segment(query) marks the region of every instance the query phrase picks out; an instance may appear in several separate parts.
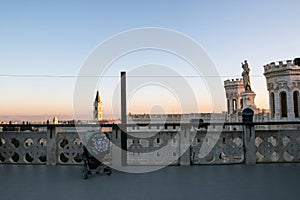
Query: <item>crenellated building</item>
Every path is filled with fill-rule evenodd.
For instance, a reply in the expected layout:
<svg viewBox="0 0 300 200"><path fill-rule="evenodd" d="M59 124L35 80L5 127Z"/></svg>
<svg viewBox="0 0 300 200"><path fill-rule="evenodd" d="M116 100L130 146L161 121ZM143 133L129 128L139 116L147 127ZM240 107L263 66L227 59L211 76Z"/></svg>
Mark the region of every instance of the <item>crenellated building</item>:
<svg viewBox="0 0 300 200"><path fill-rule="evenodd" d="M244 108L251 107L254 111L254 121L300 121L300 58L295 58L297 59L274 62L264 65L264 75L266 79L267 87L269 94L269 110L263 109L258 109L255 104L255 93L252 91L245 91L243 83L243 79L233 79L224 81L224 85L227 101L227 122L241 122L242 118L241 113Z"/></svg>
<svg viewBox="0 0 300 200"><path fill-rule="evenodd" d="M228 80L224 81L224 86L226 95L227 103L227 120L230 122L236 122L241 120L241 112L243 108L243 101L242 94L245 90L244 91L243 80L241 79L230 79L232 80Z"/></svg>
<svg viewBox="0 0 300 200"><path fill-rule="evenodd" d="M295 58L297 59L292 60L273 62L264 66L264 74L266 78L267 86L269 93L270 120L275 121L282 121L286 120L289 121L300 120L299 100L300 84L300 73L299 58Z"/></svg>

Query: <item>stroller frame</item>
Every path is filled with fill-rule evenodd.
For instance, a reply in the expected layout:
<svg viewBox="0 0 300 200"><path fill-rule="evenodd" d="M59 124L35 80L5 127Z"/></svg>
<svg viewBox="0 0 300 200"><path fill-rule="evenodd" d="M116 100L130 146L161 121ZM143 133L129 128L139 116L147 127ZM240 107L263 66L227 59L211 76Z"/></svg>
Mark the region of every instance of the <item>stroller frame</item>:
<svg viewBox="0 0 300 200"><path fill-rule="evenodd" d="M83 152L82 157L83 163L82 174L82 178L84 179L88 179L88 176L93 174L91 173L95 172L97 174L101 173L101 172L109 176L110 174L111 176L111 168L108 166L107 166L98 160L98 159L91 155L85 146L83 146Z"/></svg>

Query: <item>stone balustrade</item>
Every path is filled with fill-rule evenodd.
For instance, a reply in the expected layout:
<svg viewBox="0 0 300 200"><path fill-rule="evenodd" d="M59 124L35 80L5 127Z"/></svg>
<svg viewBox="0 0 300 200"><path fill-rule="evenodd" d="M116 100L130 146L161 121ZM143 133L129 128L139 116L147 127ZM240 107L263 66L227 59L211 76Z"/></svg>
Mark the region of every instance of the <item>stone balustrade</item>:
<svg viewBox="0 0 300 200"><path fill-rule="evenodd" d="M255 143L256 151L256 163L281 162L300 162L300 130L275 130L273 131L256 131Z"/></svg>
<svg viewBox="0 0 300 200"><path fill-rule="evenodd" d="M111 142L110 147L110 151L105 158L105 163L110 164L121 163L121 159L125 157L127 165L185 165L224 164L247 163L245 164L284 162L300 162L300 130L293 129L263 130L255 130L255 124L248 125L241 123L222 124L223 131L221 133L209 126L198 129L191 124L159 124L144 126L128 124L126 138L121 135L126 133L120 129L118 125L105 125L109 127L107 134ZM65 126L46 125L39 130L33 131L4 131L0 132L0 163L7 164L36 164L59 165L71 165L82 164L81 154L84 141L88 134L89 125L84 126L87 131L82 130L76 132L75 127ZM241 131L225 131L227 126L242 126ZM212 149L205 153L201 152L204 145L212 146ZM128 151L119 152L123 143ZM247 133L247 127L252 127L251 131ZM17 125L10 125L16 128ZM68 127L67 131L63 127ZM96 132L102 130L98 128ZM33 125L37 127L40 125Z"/></svg>

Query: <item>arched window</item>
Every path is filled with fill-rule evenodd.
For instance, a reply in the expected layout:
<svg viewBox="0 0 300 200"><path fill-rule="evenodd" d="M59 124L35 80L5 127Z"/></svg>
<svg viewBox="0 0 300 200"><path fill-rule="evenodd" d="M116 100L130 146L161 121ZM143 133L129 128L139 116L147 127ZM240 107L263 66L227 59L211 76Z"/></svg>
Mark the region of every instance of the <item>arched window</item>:
<svg viewBox="0 0 300 200"><path fill-rule="evenodd" d="M281 109L281 117L287 117L287 97L286 92L282 92L280 93Z"/></svg>
<svg viewBox="0 0 300 200"><path fill-rule="evenodd" d="M243 109L243 99L240 99L240 109Z"/></svg>
<svg viewBox="0 0 300 200"><path fill-rule="evenodd" d="M300 92L297 91L293 92L293 97L294 111L295 117L299 117L299 93Z"/></svg>
<svg viewBox="0 0 300 200"><path fill-rule="evenodd" d="M237 110L237 106L236 99L233 99L232 103L233 109L233 113L236 113Z"/></svg>
<svg viewBox="0 0 300 200"><path fill-rule="evenodd" d="M274 118L275 114L275 101L274 94L273 91L270 95L270 103L271 113L271 117Z"/></svg>

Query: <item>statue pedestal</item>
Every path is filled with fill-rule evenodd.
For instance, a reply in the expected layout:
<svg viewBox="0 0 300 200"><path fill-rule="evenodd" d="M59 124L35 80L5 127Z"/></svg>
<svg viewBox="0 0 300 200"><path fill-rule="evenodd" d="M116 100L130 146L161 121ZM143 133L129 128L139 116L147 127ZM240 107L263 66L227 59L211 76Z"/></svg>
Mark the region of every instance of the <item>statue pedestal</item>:
<svg viewBox="0 0 300 200"><path fill-rule="evenodd" d="M252 91L247 91L245 92L244 92L240 95L242 95L243 109L248 108L252 108L254 110L256 107L255 102L254 102L256 94Z"/></svg>

